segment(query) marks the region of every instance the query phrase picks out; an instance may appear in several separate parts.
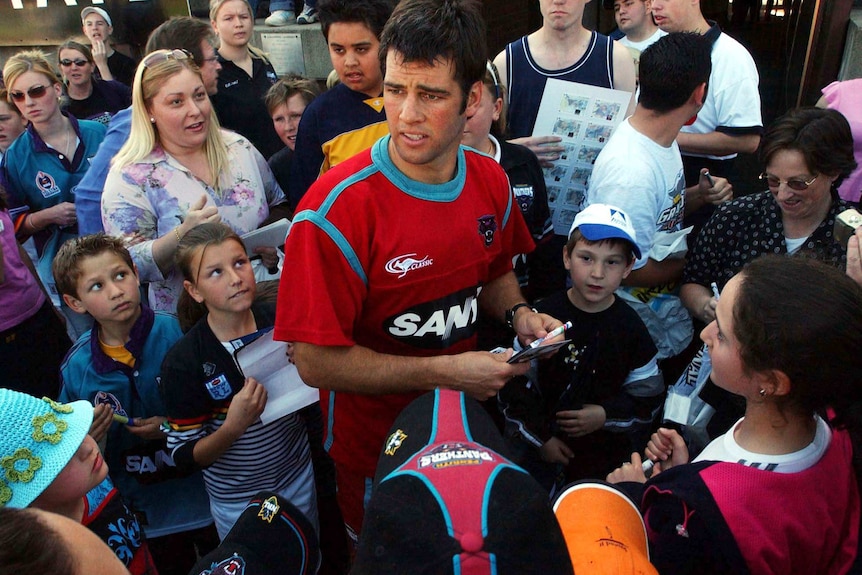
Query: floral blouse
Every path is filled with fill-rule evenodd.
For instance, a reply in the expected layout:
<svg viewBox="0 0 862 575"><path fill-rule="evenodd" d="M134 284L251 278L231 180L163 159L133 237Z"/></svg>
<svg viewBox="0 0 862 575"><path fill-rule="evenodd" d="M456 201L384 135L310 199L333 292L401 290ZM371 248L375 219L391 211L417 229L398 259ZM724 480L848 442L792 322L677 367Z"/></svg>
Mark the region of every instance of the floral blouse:
<svg viewBox="0 0 862 575"><path fill-rule="evenodd" d="M164 275L154 260L152 252L153 241L166 234L182 223L190 207L204 194L208 195L207 205L216 205L222 221L240 235L257 229L269 214L269 208L285 201L285 195L277 183L265 159L247 139L235 133L221 130L227 148L228 172L221 174L219 191L214 189L198 178L159 146L139 162L119 168L115 166L110 169L101 200L102 219L106 234L126 236L136 233L145 240L128 247L143 282L149 282L150 308L174 313L182 288L182 273L175 267Z"/></svg>

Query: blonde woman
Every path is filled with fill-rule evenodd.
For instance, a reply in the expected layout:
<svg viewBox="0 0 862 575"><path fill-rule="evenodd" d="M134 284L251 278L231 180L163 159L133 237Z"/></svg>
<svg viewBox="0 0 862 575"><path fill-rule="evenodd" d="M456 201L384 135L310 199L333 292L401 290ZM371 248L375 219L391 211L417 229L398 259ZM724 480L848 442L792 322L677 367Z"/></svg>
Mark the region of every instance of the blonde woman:
<svg viewBox="0 0 862 575"><path fill-rule="evenodd" d="M7 185L8 200L19 242L34 237L38 258L37 269L56 306L66 310L56 293L50 266L54 255L64 241L77 235L73 189L85 174L107 129L99 123L76 119L62 112L60 102L63 92L62 84L42 51L32 50L17 53L6 61L3 71L10 103L16 106L22 117L30 125L9 147L5 154L3 170ZM70 311L66 314L70 336L76 337L88 329L90 322L84 317Z"/></svg>
<svg viewBox="0 0 862 575"><path fill-rule="evenodd" d="M102 198L102 218L106 233L130 237L130 249L142 280L150 284L150 307L173 312L182 289L182 278L173 265L177 243L185 233L201 223L222 221L240 234L255 230L270 214L270 208L284 202L284 195L261 154L243 136L220 129L198 68L190 54L182 50L158 50L145 57L136 73L133 89L133 107L130 137L114 159ZM274 247L258 249L266 268L274 267L278 257Z"/></svg>
<svg viewBox="0 0 862 575"><path fill-rule="evenodd" d="M278 79L276 72L264 53L250 45L254 23L252 8L246 0L212 0L210 7L211 24L220 42L218 53L222 69L219 75L218 93L213 98L213 104L222 126L238 132L248 138L267 159L284 147L270 120L264 101L265 93Z"/></svg>

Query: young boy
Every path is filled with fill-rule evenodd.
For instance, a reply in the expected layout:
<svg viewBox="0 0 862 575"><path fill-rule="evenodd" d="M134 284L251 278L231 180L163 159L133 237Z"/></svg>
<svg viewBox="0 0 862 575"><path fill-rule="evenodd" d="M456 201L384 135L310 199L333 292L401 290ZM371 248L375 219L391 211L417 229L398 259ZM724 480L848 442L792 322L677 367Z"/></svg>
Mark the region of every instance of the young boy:
<svg viewBox="0 0 862 575"><path fill-rule="evenodd" d="M298 129L288 197L294 211L299 201L317 177L344 160L371 147L376 140L388 133L382 95L383 77L378 51L380 34L394 7L394 0L321 0L318 6L318 14L333 66L338 75L340 83L308 105Z"/></svg>
<svg viewBox="0 0 862 575"><path fill-rule="evenodd" d="M583 478L603 478L634 450L641 451L646 444L646 433L661 403L663 380L657 365L657 350L644 324L631 308L614 294L640 254L633 228L627 215L616 207L594 203L576 216L563 252L563 263L571 278L572 287L535 303L537 310L573 324L564 335L572 341L548 360L540 361L531 378L515 378L500 391L499 398L507 421L506 434L518 462L534 475L549 491L553 491L562 475L566 483Z"/></svg>
<svg viewBox="0 0 862 575"><path fill-rule="evenodd" d="M135 516L127 507L108 477L108 466L103 460L95 440L88 434L93 418L93 408L85 401L63 404L7 389L0 389L0 506L14 508L33 507L63 515L90 528L110 547L133 575L157 575L144 535Z"/></svg>
<svg viewBox="0 0 862 575"><path fill-rule="evenodd" d="M115 80L128 86L132 85L137 65L133 59L113 49L110 43L110 37L113 32L112 20L107 12L103 8L88 6L81 11L82 29L85 36L90 40L92 53L100 77L104 80Z"/></svg>
<svg viewBox="0 0 862 575"><path fill-rule="evenodd" d="M61 247L53 263L53 272L63 299L72 310L82 314L89 313L95 320L93 329L80 337L61 365L61 401L85 400L95 406L91 435L103 444L112 477L131 507L139 517L149 539L152 552L161 573L187 573L196 561L195 543L203 554L218 544L201 473L180 478L166 447L166 437L161 427L166 412L158 387L158 375L164 355L182 335L178 322L172 315L154 312L141 303L138 277L130 255L120 239L100 233L70 240Z"/></svg>

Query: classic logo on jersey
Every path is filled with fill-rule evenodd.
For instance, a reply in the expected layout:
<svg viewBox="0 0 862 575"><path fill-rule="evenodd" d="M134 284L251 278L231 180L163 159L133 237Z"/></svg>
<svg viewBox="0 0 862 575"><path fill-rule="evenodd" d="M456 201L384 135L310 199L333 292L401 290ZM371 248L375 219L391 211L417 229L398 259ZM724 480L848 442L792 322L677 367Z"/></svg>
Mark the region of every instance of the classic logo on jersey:
<svg viewBox="0 0 862 575"><path fill-rule="evenodd" d="M103 391L100 391L95 394L93 401L94 407L103 404L108 404L114 413L125 417L129 417L129 415L126 411L117 397L111 393Z"/></svg>
<svg viewBox="0 0 862 575"><path fill-rule="evenodd" d="M399 341L424 349L445 349L458 342L471 337L475 334L478 309L477 299L482 287L476 285L445 296L439 299L417 305L385 320L384 330Z"/></svg>
<svg viewBox="0 0 862 575"><path fill-rule="evenodd" d="M201 572L200 575L244 575L246 572L246 562L242 556L234 554L234 555L212 565L210 569Z"/></svg>
<svg viewBox="0 0 862 575"><path fill-rule="evenodd" d="M210 362L206 362L202 364L202 367L205 377L210 377L214 374L216 369L216 365Z"/></svg>
<svg viewBox="0 0 862 575"><path fill-rule="evenodd" d="M278 513L280 509L276 496L271 496L263 501L261 505L260 510L257 516L267 523L271 523Z"/></svg>
<svg viewBox="0 0 862 575"><path fill-rule="evenodd" d="M399 279L405 276L408 272L419 269L432 266L434 260L427 255L420 259L416 259L417 253L409 253L390 259L385 266L385 270L389 273L396 275Z"/></svg>
<svg viewBox="0 0 862 575"><path fill-rule="evenodd" d="M384 452L386 455L393 456L403 443L407 436L401 429L398 429L390 435L385 444Z"/></svg>
<svg viewBox="0 0 862 575"><path fill-rule="evenodd" d="M488 450L480 448L478 445L467 445L459 443L454 443L450 444L442 444L433 448L429 451L419 457L417 468L422 469L428 467L439 469L456 466L473 465L480 465L485 462L493 462L494 458Z"/></svg>
<svg viewBox="0 0 862 575"><path fill-rule="evenodd" d="M206 389L213 399L218 400L222 400L231 396L231 387L225 375L221 374L217 377L209 381L204 384Z"/></svg>
<svg viewBox="0 0 862 575"><path fill-rule="evenodd" d="M62 192L51 175L40 170L35 177L35 184L40 191L44 198L52 197Z"/></svg>
<svg viewBox="0 0 862 575"><path fill-rule="evenodd" d="M532 206L534 197L533 185L515 185L513 188L513 192L517 203L522 213L527 213Z"/></svg>
<svg viewBox="0 0 862 575"><path fill-rule="evenodd" d="M485 245L485 247L489 247L493 242L495 234L497 230L496 216L492 215L485 215L478 218L478 233L483 236Z"/></svg>

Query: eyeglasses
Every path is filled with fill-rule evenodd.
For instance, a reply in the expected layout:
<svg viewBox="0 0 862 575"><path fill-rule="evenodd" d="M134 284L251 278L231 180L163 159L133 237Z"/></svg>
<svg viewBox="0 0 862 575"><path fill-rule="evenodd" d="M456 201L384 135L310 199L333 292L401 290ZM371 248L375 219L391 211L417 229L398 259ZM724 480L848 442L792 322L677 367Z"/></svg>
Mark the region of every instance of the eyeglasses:
<svg viewBox="0 0 862 575"><path fill-rule="evenodd" d="M31 99L37 99L42 97L46 94L48 87L43 85L37 85L29 88L26 93L21 91L9 92L10 98L15 102L24 102L26 96L30 96Z"/></svg>
<svg viewBox="0 0 862 575"><path fill-rule="evenodd" d="M60 65L64 67L69 67L73 64L78 67L82 67L89 63L89 61L85 59L73 59L75 60L67 59L61 59L59 62Z"/></svg>
<svg viewBox="0 0 862 575"><path fill-rule="evenodd" d="M194 59L188 51L180 49L174 49L170 50L164 49L152 52L143 60L142 64L145 68L149 68L154 65L173 59L179 61Z"/></svg>
<svg viewBox="0 0 862 575"><path fill-rule="evenodd" d="M769 188L778 188L783 181L788 187L795 191L805 191L820 175L816 175L809 180L805 180L796 178L787 180L782 180L778 177L762 173L759 177L760 181L765 181Z"/></svg>

